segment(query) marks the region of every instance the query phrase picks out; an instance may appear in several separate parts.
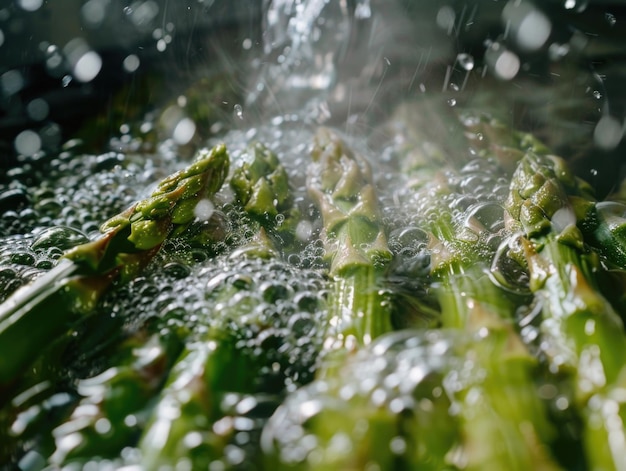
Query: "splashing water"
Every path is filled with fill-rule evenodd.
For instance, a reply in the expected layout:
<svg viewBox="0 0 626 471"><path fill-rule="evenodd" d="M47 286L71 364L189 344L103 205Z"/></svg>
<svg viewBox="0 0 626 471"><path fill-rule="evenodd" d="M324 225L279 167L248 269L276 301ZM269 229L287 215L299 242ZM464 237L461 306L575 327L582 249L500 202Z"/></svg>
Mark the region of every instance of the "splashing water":
<svg viewBox="0 0 626 471"><path fill-rule="evenodd" d="M447 40L433 45L431 39L437 28L426 14L418 29L399 3L379 0L358 0L351 2L280 0L268 3L264 22L264 57L247 98L248 104L260 109L265 113L287 115L295 113L302 119L319 123L335 118L339 121L348 121L360 113L366 114L377 110L400 74L423 75L429 62L433 62L450 53Z"/></svg>

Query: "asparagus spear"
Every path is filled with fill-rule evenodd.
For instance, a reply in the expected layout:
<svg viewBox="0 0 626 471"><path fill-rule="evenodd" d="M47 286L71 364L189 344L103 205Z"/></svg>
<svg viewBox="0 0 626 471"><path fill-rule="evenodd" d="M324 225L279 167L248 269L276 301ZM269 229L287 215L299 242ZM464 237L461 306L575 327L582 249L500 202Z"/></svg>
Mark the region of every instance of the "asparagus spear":
<svg viewBox="0 0 626 471"><path fill-rule="evenodd" d="M462 218L454 218L438 201L451 201L440 193L444 185L439 185L440 192L433 193L438 200L429 199L424 203L440 214L425 224L433 236L432 249L438 252L433 259L432 273L440 287L436 290L442 312L441 317L442 327L460 330L468 335L479 335L479 340L468 345L464 353L476 369L467 374L467 381L455 394L459 403L459 419L463 437L462 442L463 456L467 469L560 469L545 446L553 436L544 406L538 397L533 378L538 366L536 359L530 354L514 330L516 307L524 302L523 296L513 294L494 283L490 270L497 244L484 243L493 235L485 226L486 219L480 220L480 212L475 208L487 208L502 221L503 209L481 201L469 207ZM468 236L468 227L474 232L475 240ZM500 237L505 235L500 227ZM487 446L498 442L499 446Z"/></svg>
<svg viewBox="0 0 626 471"><path fill-rule="evenodd" d="M261 396L271 396L275 403L286 387L292 387L311 378L319 343L314 324L320 310L321 298L314 291L319 289L322 279L314 272L300 272L278 260L279 253L268 233L277 231L276 218L271 216L279 208L289 214L290 189L284 173L275 155L256 145L250 151L253 160L236 169L231 183L240 202L251 219L250 230L256 228L256 236L220 261L217 275L207 283L207 300L213 308L211 317L203 319L193 341L188 343L173 368L139 444L141 466L145 469L159 469L163 466L175 467L187 463L195 469L206 469L210 466L237 466L256 447L254 436L264 418L264 414L254 417L249 409L256 408ZM251 436L249 444L233 443L232 438L239 431Z"/></svg>
<svg viewBox="0 0 626 471"><path fill-rule="evenodd" d="M100 297L112 283L126 281L134 277L154 256L165 239L181 234L195 218L194 209L199 201L209 197L220 188L228 171L228 157L224 145L219 145L209 151L202 151L192 165L164 179L149 198L136 203L125 211L103 224L101 238L70 249L57 266L30 285L19 290L0 306L0 387L6 387L39 356L40 349L68 330L70 324L93 309Z"/></svg>
<svg viewBox="0 0 626 471"><path fill-rule="evenodd" d="M248 150L249 158L236 169L230 181L230 185L239 203L243 207L245 214L262 225L270 235L279 238L278 243L286 249L293 241L296 230L294 224L300 219L289 186L288 178L285 168L279 161L277 156L262 144L257 143L250 146Z"/></svg>
<svg viewBox="0 0 626 471"><path fill-rule="evenodd" d="M467 359L472 371L452 371L448 391L455 400L463 464L468 469L559 469L546 447L552 436L546 410L538 398L533 376L537 368L537 362L524 346L514 329L516 307L525 301L523 290L513 295L493 272L497 249L508 234L504 228L504 210L502 205L507 195L506 175L515 159L521 154L520 147L540 145L522 134L513 135L504 127L481 116L467 114L462 117L470 142L474 141L476 158L468 162L449 159L443 167L419 146L406 149L399 163L402 174L406 176L406 189L401 193L403 206L413 213L411 223L430 235L431 273L441 311L441 325L470 337L478 336L477 341L466 343L459 353ZM440 455L437 461L444 462L446 456ZM488 443L500 443L496 448Z"/></svg>
<svg viewBox="0 0 626 471"><path fill-rule="evenodd" d="M116 353L112 366L96 376L78 381L77 389L82 398L67 421L54 429L53 434L56 444L56 449L50 457L50 464L61 465L73 462L88 461L96 457L103 458L116 458L124 447L131 445L136 441L150 401L162 385L163 381L173 362L181 350L184 333L175 328L165 328L171 319L165 317L152 323L125 340Z"/></svg>
<svg viewBox="0 0 626 471"><path fill-rule="evenodd" d="M340 138L330 130L322 129L317 133L308 174L307 189L320 211L323 226L322 235L334 287L326 320L325 347L327 354L313 384L295 392L272 418L264 432L263 443L269 469L363 469L369 466L385 469L401 469L411 463L419 463L425 469L442 469L438 454L444 448L443 455L449 449L444 442L451 435L443 433L430 441L426 428L449 430L447 418L449 402L445 396L433 397L433 378L423 381L422 377L408 379L399 392L386 386L385 377L401 382L407 375L405 362L388 368L371 356L369 345L376 345L377 339L392 330L392 305L389 293L384 291L385 276L390 267L391 253L388 247L369 164L360 156L352 152ZM431 397L437 406L411 409L418 388L423 390L424 406ZM406 433L415 420L418 433L413 435Z"/></svg>
<svg viewBox="0 0 626 471"><path fill-rule="evenodd" d="M308 170L307 190L318 207L322 219L324 248L330 261L329 273L334 282L333 297L329 304L326 351L345 348L349 350L368 343L381 334L392 330L391 317L391 305L380 283L381 276L389 265L392 255L388 247L375 187L372 178L370 165L364 158L350 150L333 131L321 128L316 135L312 156L313 161Z"/></svg>
<svg viewBox="0 0 626 471"><path fill-rule="evenodd" d="M581 411L585 425L585 445L591 469L623 470L626 462L623 417L625 404L623 398L615 399L616 390L621 390L626 373L626 338L621 320L607 300L601 295L597 285L595 273L601 270L597 256L585 246L582 234L576 225L576 205L585 199L586 190L579 187L562 160L556 157L527 153L521 161L511 183L511 192L507 202L510 226L524 234L521 241L530 271L530 286L541 302L543 317L540 324L543 340L542 346L554 370L570 371L574 379L575 400ZM611 451L600 455L596 450L601 442ZM572 199L568 195L579 196Z"/></svg>
<svg viewBox="0 0 626 471"><path fill-rule="evenodd" d="M452 403L444 387L446 372L463 364L456 351L463 339L449 332L406 330L381 335L346 359L336 370L336 374L319 377L313 382L290 395L271 418L263 432L261 444L266 452L266 469L324 470L367 469L414 469L439 471L457 469L444 458L460 439L456 418L449 416Z"/></svg>
<svg viewBox="0 0 626 471"><path fill-rule="evenodd" d="M301 469L360 469L370 465L386 469L453 469L455 447L462 447L462 465L471 469L559 469L545 446L551 432L543 405L537 397L532 376L536 363L512 329L515 299L495 285L486 273L497 245L489 239L502 229L503 209L496 204L505 194L492 190L501 183L497 171L484 182L483 197L464 208L466 217L460 217L451 206L477 189L466 182L480 174L471 164L457 176L450 168L446 173L428 163L432 148L404 148L407 181L413 189L411 201L402 201L420 216L416 218L431 235L432 275L437 282L443 326L455 331L473 335L480 331L478 340L466 342L452 355L454 367L443 350L439 352L447 366L441 366L429 380L409 385L411 375L399 371L389 374L385 362L367 356L389 340L384 336L356 356L335 367L289 399L274 416L266 429L263 442L273 468L280 466ZM415 400L407 409L393 407L402 402L388 388L394 381L402 384L401 390ZM420 358L409 366L411 372L428 372L431 360ZM380 375L375 381L367 375L369 363ZM394 352L403 360L412 354L408 350ZM418 343L420 334L404 331ZM504 399L500 394L503 385L508 393ZM485 444L505 442L505 446L489 446ZM338 171L328 173L337 180ZM281 430L293 430L292 434L283 434Z"/></svg>

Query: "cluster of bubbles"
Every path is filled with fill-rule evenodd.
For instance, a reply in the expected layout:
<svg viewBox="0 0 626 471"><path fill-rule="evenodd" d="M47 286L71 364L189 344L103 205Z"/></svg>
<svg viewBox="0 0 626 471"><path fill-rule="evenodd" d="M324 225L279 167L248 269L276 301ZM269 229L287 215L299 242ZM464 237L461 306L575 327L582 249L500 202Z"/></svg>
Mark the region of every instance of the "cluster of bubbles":
<svg viewBox="0 0 626 471"><path fill-rule="evenodd" d="M80 154L80 148L72 148L69 142L66 151L21 160L21 166L10 169L0 179L0 299L4 300L19 287L54 267L63 253L68 249L98 236L101 224L145 196L155 182L176 170L180 163L163 158L145 159L134 155L109 152L98 155Z"/></svg>
<svg viewBox="0 0 626 471"><path fill-rule="evenodd" d="M214 424L211 431L230 443L222 459L224 464L243 465L248 453L252 453L263 425L286 391L292 391L312 380L316 368L324 334L327 281L319 271L301 269L284 262L227 254L212 258L179 242L176 246L164 247L164 254L140 277L108 295L101 306L102 314L111 316L111 321L123 325L121 336L140 330L149 322L160 327L161 337L173 330L187 332L185 342L220 342L219 348L231 348L255 367L243 373L250 380L246 388L254 392L222 391L214 397L220 402L219 413L223 418ZM88 364L110 367L106 361L94 362L92 357ZM131 453L126 460L130 464L141 456Z"/></svg>
<svg viewBox="0 0 626 471"><path fill-rule="evenodd" d="M450 415L452 406L448 389L457 390L465 386L462 382L445 378L448 370L464 371L464 360L454 352L461 346L459 337L442 332L408 330L380 337L344 364L338 374L317 380L288 397L270 420L262 435L262 445L267 453L274 456L277 462L291 466L308 464L322 468L342 468L358 462L361 469L390 469L428 460L428 453L438 453L442 448L453 444L440 441L445 435L454 441L454 418ZM371 453L372 440L380 453ZM377 457L386 461L376 462ZM439 437L430 441L429 437Z"/></svg>
<svg viewBox="0 0 626 471"><path fill-rule="evenodd" d="M10 170L7 175L9 180L0 182L0 201L7 203L0 206L0 227L3 234L27 234L56 225L68 226L82 231L89 236L95 235L102 223L140 197L146 187L165 173L150 160L137 159L133 162L132 157L116 153L107 153L99 155L82 155L79 159L74 152L63 152L54 157L25 163L21 167Z"/></svg>

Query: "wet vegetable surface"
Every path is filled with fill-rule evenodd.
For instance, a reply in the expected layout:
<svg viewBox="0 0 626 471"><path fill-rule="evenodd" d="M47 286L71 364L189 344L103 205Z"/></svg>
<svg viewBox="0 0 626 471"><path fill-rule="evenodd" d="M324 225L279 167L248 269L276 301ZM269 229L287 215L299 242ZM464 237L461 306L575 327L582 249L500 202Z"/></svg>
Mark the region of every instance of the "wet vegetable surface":
<svg viewBox="0 0 626 471"><path fill-rule="evenodd" d="M512 1L490 8L480 1L417 8L412 2L331 2L274 0L232 24L216 22L212 51L222 58L211 67L194 62L194 73L175 83L123 46L125 71L147 89L119 88L107 108L95 109L81 126L67 124L55 142L44 140L53 113L12 133L0 176L0 469L100 469L539 470L626 471L626 255L621 99L607 85L620 76L622 51L611 49L624 9L571 2L545 5ZM62 50L69 82L96 87L108 66L94 39ZM161 2L137 2L122 11L138 33L148 31L166 11ZM179 36L165 21L152 38L159 53L187 45L187 54L200 49L193 27ZM18 66L0 76L5 103L17 103L31 89L16 86ZM95 5L116 12L116 4L89 1L81 19L95 31L108 25ZM26 0L3 12L8 22L49 8ZM608 28L586 44L554 18L562 14L571 27ZM197 13L228 11L199 2ZM591 85L604 73L602 93Z"/></svg>

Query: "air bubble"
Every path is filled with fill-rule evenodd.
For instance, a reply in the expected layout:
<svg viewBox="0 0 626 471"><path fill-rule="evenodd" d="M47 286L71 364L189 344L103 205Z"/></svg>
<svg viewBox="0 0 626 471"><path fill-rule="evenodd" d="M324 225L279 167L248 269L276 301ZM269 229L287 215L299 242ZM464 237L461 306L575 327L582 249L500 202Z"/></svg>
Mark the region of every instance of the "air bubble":
<svg viewBox="0 0 626 471"><path fill-rule="evenodd" d="M89 240L87 236L79 230L65 226L54 226L44 230L38 234L31 245L32 250L39 250L55 248L62 250L66 250L72 247L88 242Z"/></svg>

